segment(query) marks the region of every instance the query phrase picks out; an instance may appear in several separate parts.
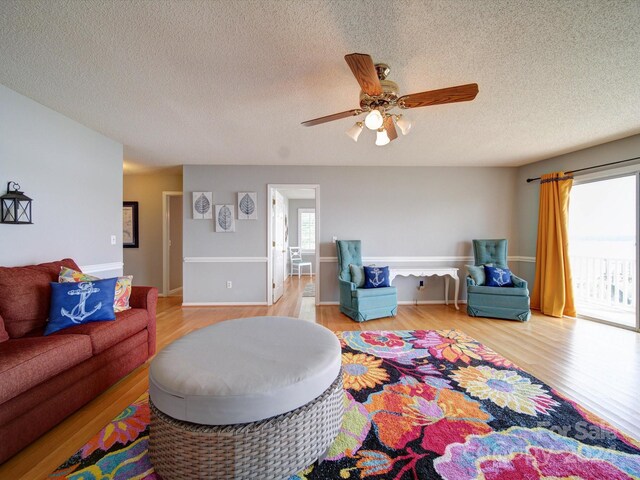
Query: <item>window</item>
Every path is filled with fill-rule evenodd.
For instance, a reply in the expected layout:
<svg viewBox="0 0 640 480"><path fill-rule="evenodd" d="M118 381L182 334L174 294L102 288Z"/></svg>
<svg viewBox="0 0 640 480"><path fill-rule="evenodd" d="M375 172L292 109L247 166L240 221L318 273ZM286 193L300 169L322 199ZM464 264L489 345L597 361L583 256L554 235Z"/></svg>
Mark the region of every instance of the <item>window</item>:
<svg viewBox="0 0 640 480"><path fill-rule="evenodd" d="M569 214L569 247L576 308L578 315L637 329L637 283L636 279L637 269L637 224L636 175L623 176L597 179L574 185L571 191Z"/></svg>
<svg viewBox="0 0 640 480"><path fill-rule="evenodd" d="M315 213L315 209L301 208L298 211L298 239L299 245L302 249L303 252L308 252L310 253L315 252L315 219L316 221Z"/></svg>

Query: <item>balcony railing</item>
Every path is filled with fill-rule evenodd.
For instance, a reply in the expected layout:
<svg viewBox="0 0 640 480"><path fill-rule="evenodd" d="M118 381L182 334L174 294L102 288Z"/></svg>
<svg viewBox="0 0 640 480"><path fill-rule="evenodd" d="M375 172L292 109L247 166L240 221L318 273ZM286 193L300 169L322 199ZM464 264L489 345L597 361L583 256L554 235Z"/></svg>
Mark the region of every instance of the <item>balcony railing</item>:
<svg viewBox="0 0 640 480"><path fill-rule="evenodd" d="M636 306L636 272L635 259L571 256L571 264L576 304L604 307L608 307L621 312L635 312Z"/></svg>

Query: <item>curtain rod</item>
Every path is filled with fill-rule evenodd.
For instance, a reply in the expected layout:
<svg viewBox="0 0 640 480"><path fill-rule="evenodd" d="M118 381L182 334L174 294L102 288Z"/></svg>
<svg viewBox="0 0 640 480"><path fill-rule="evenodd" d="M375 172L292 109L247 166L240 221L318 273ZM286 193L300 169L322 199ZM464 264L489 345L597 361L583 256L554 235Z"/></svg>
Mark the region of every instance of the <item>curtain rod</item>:
<svg viewBox="0 0 640 480"><path fill-rule="evenodd" d="M640 160L640 157L635 157L629 159L617 161L599 165L593 166L577 169L571 171L563 172L568 174L580 172L609 166L615 165L632 161L636 160ZM530 178L526 179L527 184L528 183L542 179L539 177L534 178Z"/></svg>

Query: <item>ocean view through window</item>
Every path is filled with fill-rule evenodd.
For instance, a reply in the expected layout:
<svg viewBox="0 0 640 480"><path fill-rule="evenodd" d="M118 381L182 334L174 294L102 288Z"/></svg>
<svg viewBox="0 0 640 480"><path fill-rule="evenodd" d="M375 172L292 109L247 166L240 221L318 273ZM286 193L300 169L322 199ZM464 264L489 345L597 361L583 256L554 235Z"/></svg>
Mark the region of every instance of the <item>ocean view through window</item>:
<svg viewBox="0 0 640 480"><path fill-rule="evenodd" d="M574 185L571 192L569 212L569 251L571 263L575 300L578 315L629 327L636 327L637 319L637 249L636 174L600 180Z"/></svg>

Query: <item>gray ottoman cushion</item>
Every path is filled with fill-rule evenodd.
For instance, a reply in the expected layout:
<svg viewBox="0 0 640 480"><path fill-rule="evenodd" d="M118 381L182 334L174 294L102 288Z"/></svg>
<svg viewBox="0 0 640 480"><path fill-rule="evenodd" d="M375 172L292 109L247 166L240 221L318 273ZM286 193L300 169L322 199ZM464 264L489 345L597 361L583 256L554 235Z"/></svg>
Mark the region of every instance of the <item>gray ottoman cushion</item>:
<svg viewBox="0 0 640 480"><path fill-rule="evenodd" d="M207 425L225 425L254 422L285 413L307 404L322 394L334 381L340 372L341 362L341 351L338 339L331 331L319 325L302 320L283 317L255 317L227 321L195 331L177 340L160 351L151 363L149 379L149 393L152 401L159 410L176 419Z"/></svg>

